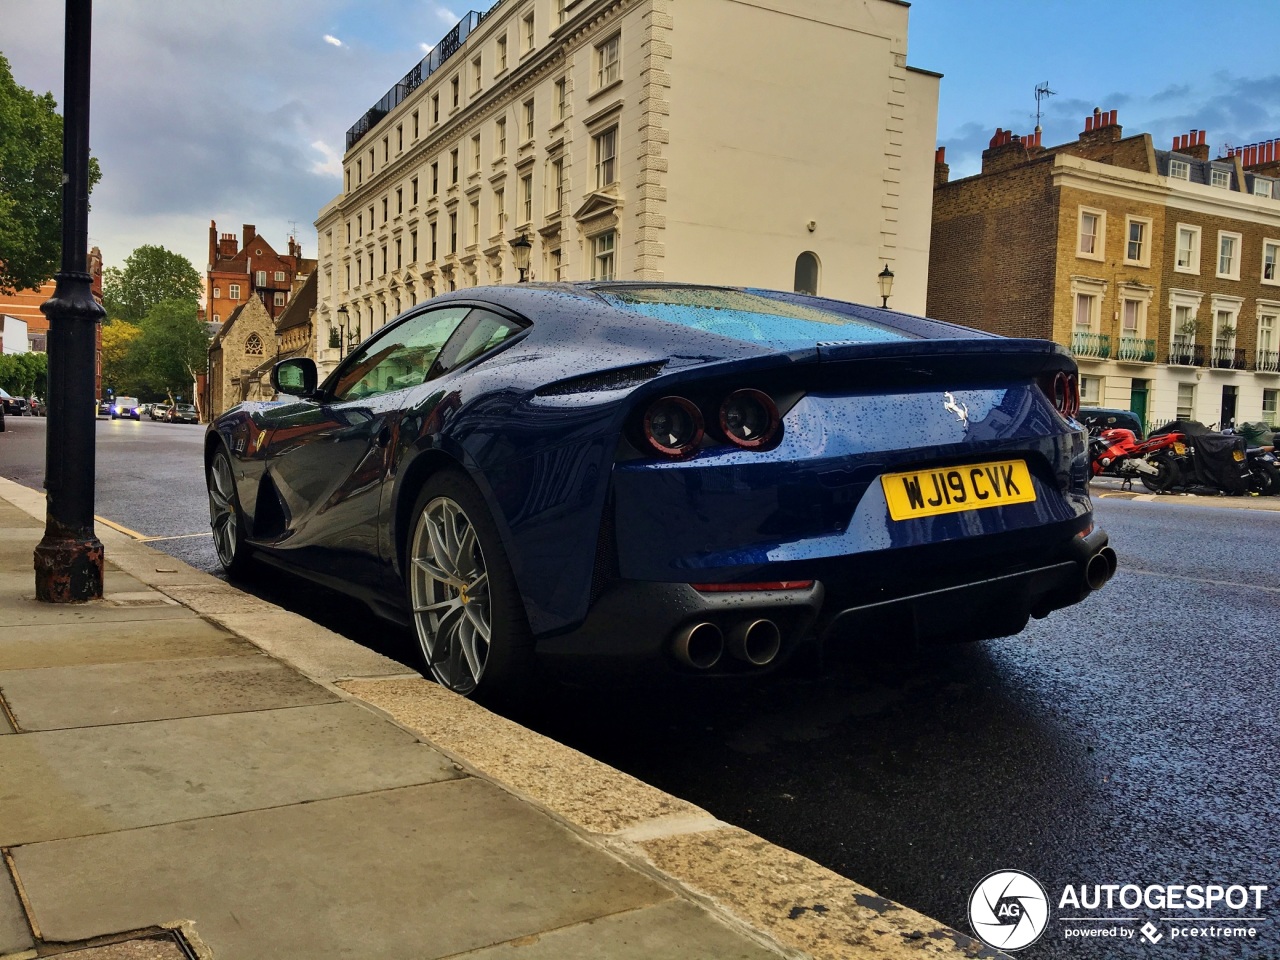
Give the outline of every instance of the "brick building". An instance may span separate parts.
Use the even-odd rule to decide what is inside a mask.
[[[942,149],[936,156],[928,294],[928,315],[1008,335],[1050,338],[1072,350],[1081,368],[1083,403],[1134,409],[1151,425],[1186,417],[1210,424],[1260,420],[1276,423],[1280,380],[1280,165],[1273,145],[1256,145],[1212,160],[1203,130],[1176,137],[1169,150],[1156,149],[1148,133],[1125,138],[1114,111],[1094,110],[1077,140],[1045,148],[1039,132],[1023,137],[998,129],[983,154],[982,173],[951,182]]]
[[[206,402],[203,411],[210,421],[231,407],[247,399],[258,399],[257,388],[262,371],[275,360],[278,350],[275,323],[260,298],[254,295],[234,309],[210,344]]]
[[[241,242],[232,234],[218,234],[216,223],[211,220],[209,231],[209,250],[206,281],[206,310],[210,322],[221,324],[240,306],[252,298],[259,299],[271,318],[278,318],[287,305],[295,280],[313,272],[317,261],[301,257],[301,245],[291,236],[288,240],[288,253],[280,254],[259,234],[253,224],[243,224]]]
[[[318,360],[335,364],[342,349],[327,336],[341,324],[366,336],[403,310],[444,290],[518,280],[511,243],[522,236],[531,243],[530,280],[624,279],[692,281],[800,289],[879,305],[877,276],[888,262],[897,276],[892,305],[919,312],[924,308],[939,75],[907,66],[908,5],[897,0],[870,0],[866,3],[704,0],[500,0],[483,13],[471,12],[349,129],[346,140],[341,193],[319,212]]]

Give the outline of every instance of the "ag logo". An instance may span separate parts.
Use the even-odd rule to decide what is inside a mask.
[[[1028,874],[1014,870],[992,872],[976,886],[970,898],[968,911],[971,926],[978,938],[991,947],[1007,951],[1020,950],[1032,944],[1041,937],[1047,926],[1048,918],[1048,900],[1046,892],[1039,882]]]

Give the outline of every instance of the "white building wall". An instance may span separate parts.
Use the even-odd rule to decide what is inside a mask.
[[[0,353],[7,354],[22,354],[30,351],[28,332],[28,327],[25,321],[9,315],[0,315]]]

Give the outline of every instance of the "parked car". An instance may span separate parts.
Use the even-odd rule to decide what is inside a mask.
[[[41,417],[47,416],[47,407],[45,401],[41,398],[32,395],[29,400],[30,409],[33,415]]]
[[[193,404],[185,403],[176,403],[165,413],[164,418],[167,422],[178,423],[189,423],[194,424],[199,422],[198,412]]]
[[[109,399],[103,399],[98,401],[97,408],[97,412],[98,416],[111,416],[112,401]]]
[[[1132,430],[1137,440],[1144,440],[1144,431],[1141,419],[1132,411],[1115,408],[1085,407],[1081,406],[1076,418],[1092,432],[1118,428]]]
[[[149,415],[150,411],[154,405],[154,403],[148,402],[139,405],[138,408],[139,419]]]
[[[154,403],[149,413],[150,420],[156,421],[164,419],[169,409],[169,405],[165,403]]]
[[[0,406],[3,406],[4,411],[7,415],[18,416],[30,415],[29,403],[26,397],[12,395],[0,388]]]
[[[282,401],[240,403],[209,425],[205,473],[216,553],[230,575],[248,576],[254,554],[365,600],[376,612],[411,624],[435,680],[461,694],[500,698],[530,695],[536,665],[558,661],[593,677],[612,668],[631,677],[642,668],[694,676],[761,674],[809,643],[836,648],[872,633],[904,646],[1018,634],[1029,620],[1078,602],[1112,575],[1116,557],[1091,511],[1086,435],[1077,422],[1078,374],[1069,352],[1049,341],[1005,338],[932,320],[801,294],[659,283],[493,285],[449,293],[413,307],[352,351],[321,384],[313,360],[295,357],[276,363],[270,378]]]
[[[111,406],[111,419],[121,418],[140,419],[139,410],[139,402],[137,398],[126,396],[117,396]]]

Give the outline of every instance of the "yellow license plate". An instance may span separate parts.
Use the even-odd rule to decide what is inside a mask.
[[[1186,448],[1185,444],[1176,442],[1173,445],[1173,451],[1178,455],[1186,455]]]
[[[890,515],[895,521],[1035,501],[1036,495],[1026,463],[1020,459],[881,475],[881,480]]]

